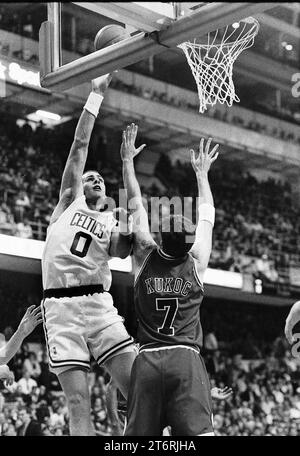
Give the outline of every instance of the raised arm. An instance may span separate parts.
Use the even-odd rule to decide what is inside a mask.
[[[109,251],[109,255],[112,257],[118,257],[124,259],[128,257],[131,253],[133,244],[132,243],[133,239],[131,217],[128,211],[123,208],[117,208],[113,210],[114,214],[114,218],[118,221],[118,225],[113,228],[111,235]]]
[[[289,343],[292,344],[296,341],[296,339],[293,334],[293,330],[295,326],[300,320],[300,301],[296,301],[291,308],[289,313],[286,319],[285,328],[285,335]]]
[[[196,235],[194,244],[190,252],[197,261],[197,269],[201,280],[203,281],[203,275],[208,265],[212,247],[212,233],[214,224],[215,212],[213,198],[208,179],[208,172],[213,162],[218,158],[218,154],[217,150],[219,145],[215,145],[210,152],[211,138],[207,141],[205,148],[204,147],[204,138],[201,138],[198,157],[196,157],[194,150],[191,150],[191,162],[196,175],[198,187],[198,200],[199,204],[198,209],[198,221],[196,231]]]
[[[8,363],[20,348],[23,341],[35,328],[35,327],[42,322],[42,318],[40,308],[33,305],[28,308],[18,327],[16,331],[10,339],[0,350],[0,365]]]
[[[143,205],[140,187],[136,177],[134,165],[134,157],[140,153],[145,148],[145,143],[138,148],[135,147],[135,142],[137,134],[138,128],[135,124],[130,124],[123,133],[122,142],[120,152],[123,164],[123,178],[124,184],[127,194],[129,204],[129,208],[132,215],[133,230],[134,236],[134,253],[137,260],[143,260],[143,258],[147,249],[156,245],[150,233],[147,213]]]
[[[89,144],[94,125],[106,90],[113,76],[109,74],[98,78],[92,81],[92,90],[84,107],[76,128],[74,138],[64,170],[62,178],[59,197],[60,201],[53,214],[51,220],[51,224],[55,221],[72,201],[83,194],[82,177],[87,158]]]

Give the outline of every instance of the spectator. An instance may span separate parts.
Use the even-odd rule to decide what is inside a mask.
[[[27,408],[20,411],[18,415],[19,426],[17,428],[17,435],[20,436],[41,436],[43,435],[42,430],[40,423],[33,419],[32,418],[30,414],[30,409]]]
[[[25,191],[20,191],[17,196],[15,202],[15,211],[16,219],[18,222],[22,222],[24,218],[25,210],[30,208],[30,201],[28,196]]]
[[[29,396],[31,393],[33,388],[37,386],[37,382],[32,378],[30,372],[25,369],[24,369],[22,378],[17,382],[18,385],[21,389],[22,394],[25,396]]]
[[[23,365],[23,369],[27,371],[32,378],[37,379],[41,374],[41,368],[39,363],[37,359],[37,355],[33,352],[29,352],[28,357],[29,358],[26,358]]]
[[[9,235],[13,235],[15,233],[16,227],[13,215],[12,214],[10,209],[3,203],[0,208],[0,233]]]
[[[30,239],[33,238],[33,231],[28,219],[29,218],[24,218],[24,221],[18,223],[17,222],[15,235],[22,238],[26,239]]]

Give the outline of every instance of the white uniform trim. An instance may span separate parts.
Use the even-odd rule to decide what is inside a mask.
[[[190,252],[189,254],[192,259],[193,259],[194,265],[193,270],[195,278],[198,284],[202,289],[204,292],[204,285],[201,280],[198,273],[197,266],[197,261]]]
[[[147,255],[144,260],[139,270],[136,274],[135,280],[134,281],[134,285],[136,284],[146,265],[151,254],[153,253],[154,249],[151,249],[151,250]]]
[[[166,260],[172,261],[178,259],[178,257],[171,256],[162,251],[162,249],[158,249],[158,254],[163,258]]]
[[[74,365],[75,366],[82,366],[88,368],[90,368],[90,363],[88,362],[73,360],[75,361],[67,361],[55,362],[55,363],[52,361],[51,360],[49,356],[49,363],[51,367],[55,368],[57,367],[70,366]]]
[[[215,436],[214,432],[207,432],[209,433],[199,434],[197,435],[199,436]]]
[[[194,351],[195,352],[198,354],[199,354],[199,351],[191,347],[189,347],[185,345],[173,345],[171,346],[166,346],[154,348],[143,348],[139,349],[139,353],[143,352],[144,351],[151,352],[164,350],[168,350],[178,348],[183,348]]]
[[[112,355],[117,353],[119,351],[129,346],[132,346],[134,342],[134,340],[130,335],[128,338],[112,347],[104,353],[99,356],[96,361],[99,365],[103,363],[112,357]]]

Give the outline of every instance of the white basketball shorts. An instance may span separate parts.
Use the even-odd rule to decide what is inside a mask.
[[[49,360],[49,370],[57,375],[76,366],[89,369],[91,355],[100,366],[114,356],[128,352],[136,352],[133,339],[128,333],[123,323],[124,319],[119,314],[113,304],[112,296],[106,292],[89,295],[59,298],[45,298],[41,304],[45,336]]]

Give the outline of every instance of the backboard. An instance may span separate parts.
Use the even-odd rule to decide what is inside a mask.
[[[59,91],[63,91],[102,75],[128,66],[146,58],[162,52],[168,48],[175,47],[185,41],[201,36],[247,17],[274,7],[277,3],[242,3],[220,2],[187,2],[183,3],[149,2],[71,2],[75,7],[90,11],[97,17],[105,17],[122,24],[130,31],[131,37],[120,42],[101,50],[90,53],[65,64],[62,63],[62,27],[61,16],[62,2],[47,3],[48,11],[48,20],[41,25],[40,32],[39,52],[40,58],[40,81],[42,87]]]

